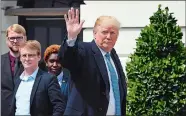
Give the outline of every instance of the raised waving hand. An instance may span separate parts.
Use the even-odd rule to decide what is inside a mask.
[[[79,11],[78,9],[74,10],[74,8],[70,8],[72,9],[69,9],[68,13],[68,17],[66,14],[64,16],[66,24],[67,31],[68,35],[68,39],[73,39],[77,38],[77,36],[80,32],[82,28],[84,21],[85,20],[81,20],[79,23]]]

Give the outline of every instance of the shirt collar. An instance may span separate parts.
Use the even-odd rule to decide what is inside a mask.
[[[108,53],[106,52],[99,47],[98,47],[100,50],[103,56],[104,56]],[[111,53],[109,52],[108,52],[109,54]]]
[[[12,62],[14,62],[16,59],[16,57],[12,56],[9,51],[9,57]]]
[[[24,72],[21,74],[20,79],[23,81],[29,81],[27,80],[31,79],[35,80],[36,77],[39,69],[38,67],[31,75],[25,76],[24,77]]]
[[[61,82],[63,77],[63,71],[61,71],[61,72],[57,77],[58,81]]]

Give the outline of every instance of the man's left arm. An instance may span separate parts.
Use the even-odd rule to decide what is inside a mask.
[[[62,116],[65,110],[66,106],[65,99],[62,95],[60,91],[60,87],[57,80],[57,77],[53,76],[55,77],[52,77],[48,86],[48,94],[51,104],[52,102],[53,110],[53,116]]]

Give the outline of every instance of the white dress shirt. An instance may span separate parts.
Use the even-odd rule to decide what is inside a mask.
[[[58,82],[61,88],[63,76],[63,71],[61,71],[61,73],[57,76]]]
[[[28,76],[24,76],[24,72],[22,73],[20,77],[21,81],[17,91],[16,94],[15,99],[16,97],[16,110],[15,115],[30,115],[30,99],[31,93],[33,86],[33,85],[35,81],[36,76],[38,72],[38,68],[39,69],[38,67],[32,74]]]

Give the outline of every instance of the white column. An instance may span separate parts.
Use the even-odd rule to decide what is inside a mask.
[[[3,54],[7,52],[8,50],[8,48],[6,44],[6,30],[9,26],[13,24],[18,23],[18,16],[5,16],[4,14],[5,10],[1,9],[1,37],[0,35],[1,39],[0,45],[1,53]],[[1,1],[1,8],[4,8],[6,6],[16,6],[17,2],[18,1]]]

